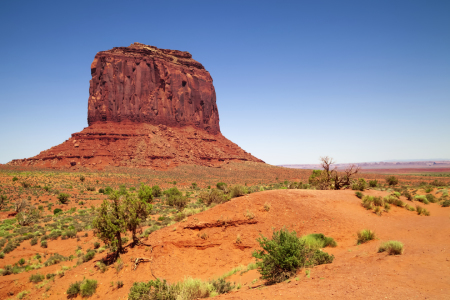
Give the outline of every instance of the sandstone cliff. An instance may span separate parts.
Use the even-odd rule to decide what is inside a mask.
[[[192,125],[212,133],[220,133],[218,111],[216,103],[216,97],[212,79],[209,72],[188,53],[174,50],[159,49],[155,47],[135,43],[128,47],[119,47],[97,53],[91,67],[90,95],[88,105],[88,124],[109,121],[120,122],[126,120],[139,123],[160,124],[179,127]]]
[[[219,120],[214,87],[209,72],[188,53],[175,50],[158,49],[156,47],[135,43],[127,47],[120,47],[97,53],[91,67],[90,95],[88,102],[88,127],[78,133],[74,133],[70,139],[32,158],[13,160],[7,164],[57,168],[70,168],[85,167],[99,169],[109,166],[148,167],[156,169],[164,169],[183,164],[193,164],[209,166],[218,166],[229,161],[247,161],[262,162],[227,139],[220,133]]]

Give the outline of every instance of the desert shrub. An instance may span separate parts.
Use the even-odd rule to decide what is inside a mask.
[[[21,184],[24,188],[28,188],[31,187],[31,184],[25,181],[21,182]]]
[[[221,190],[226,191],[227,187],[227,184],[223,182],[220,182],[216,184],[217,189]]]
[[[429,202],[426,196],[424,195],[415,195],[414,200],[419,201],[425,204],[429,204]]]
[[[35,283],[37,283],[43,281],[45,277],[44,276],[44,275],[37,273],[38,274],[34,274],[29,277],[29,281]]]
[[[368,229],[365,229],[358,232],[357,233],[357,245],[362,244],[375,239],[375,233],[372,231]]]
[[[15,175],[12,179],[13,182],[18,181],[18,179]]]
[[[408,190],[404,190],[402,193],[404,197],[405,196],[407,199],[407,200],[411,201],[413,200],[413,196],[409,192]]]
[[[95,242],[94,245],[94,249],[98,249],[100,247],[100,243],[99,242]]]
[[[162,190],[158,185],[154,185],[153,187],[152,185],[152,190],[153,196],[154,198],[161,197],[163,195],[163,191]]]
[[[369,183],[369,187],[377,187],[378,185],[378,181],[376,180],[370,180]]]
[[[4,253],[7,254],[11,252],[15,249],[20,245],[20,243],[13,239],[10,239],[7,244],[3,250]]]
[[[45,263],[44,261],[44,266],[49,266],[54,265],[67,260],[67,257],[64,257],[64,256],[57,253],[55,253],[49,257]]]
[[[118,289],[123,287],[124,283],[123,285],[123,281],[117,281],[116,284],[116,286]]]
[[[85,262],[89,261],[93,259],[96,253],[94,250],[89,250],[91,251],[87,251],[87,252],[83,257],[83,262]]]
[[[3,259],[5,255],[2,251],[0,254],[0,259]]]
[[[429,183],[429,185],[436,186],[436,187],[441,186],[446,186],[447,184],[445,182],[437,180],[436,178],[433,182]]]
[[[79,178],[81,182],[84,182],[85,181],[85,177],[82,175],[81,174]]]
[[[426,193],[429,193],[433,191],[435,189],[432,187],[426,187],[425,190]]]
[[[226,293],[228,290],[230,285],[220,279],[212,282],[205,282],[198,279],[188,278],[182,281],[172,284],[167,283],[166,280],[152,280],[146,283],[144,282],[135,282],[131,288],[128,297],[129,300],[157,300],[161,299],[168,300],[177,299],[190,300],[202,298],[205,298],[219,294],[219,291],[222,293]],[[219,290],[216,290],[216,286]]]
[[[76,282],[71,284],[70,285],[68,289],[67,289],[66,293],[69,298],[76,297],[80,292],[80,282]]]
[[[430,212],[426,209],[422,207],[417,205],[416,208],[417,214],[419,215],[430,216]]]
[[[18,262],[19,265],[21,266],[25,264],[25,259],[23,258],[21,258]]]
[[[365,195],[367,196],[363,196],[362,201],[362,206],[368,210],[371,210],[373,208],[374,204],[373,205],[374,199],[374,197],[372,196]]]
[[[398,199],[396,199],[392,204],[399,207],[404,207],[406,204],[402,201]]]
[[[211,281],[212,286],[213,286],[215,291],[219,294],[222,294],[230,292],[234,287],[231,283],[227,281],[223,278],[219,278],[219,279]]]
[[[167,205],[176,207],[177,209],[181,211],[182,210],[186,207],[189,202],[189,201],[188,197],[184,196],[180,196],[176,195],[178,196],[169,196],[166,201]]]
[[[38,237],[33,237],[30,241],[30,245],[33,246],[37,244],[38,242]]]
[[[257,240],[263,250],[256,250],[251,255],[257,259],[258,270],[264,279],[271,283],[281,282],[294,275],[298,269],[307,266],[312,266],[324,261],[331,262],[335,257],[324,252],[325,255],[322,255],[320,250],[314,249],[306,246],[304,241],[298,238],[295,231],[289,232],[285,227],[279,231],[273,231],[273,235],[271,240],[263,236]]]
[[[364,195],[364,194],[359,191],[355,192],[355,194],[358,198],[362,199]]]
[[[438,200],[434,195],[430,194],[426,194],[425,196],[429,202],[434,203],[438,202]]]
[[[199,196],[201,202],[208,206],[214,203],[215,204],[220,204],[225,202],[228,200],[226,196],[222,190],[216,189],[212,189],[208,191],[201,192]]]
[[[446,200],[442,203],[442,207],[450,207],[450,200]]]
[[[95,280],[86,279],[84,280],[83,280],[80,286],[80,293],[82,297],[88,297],[92,296],[95,292],[97,287],[97,281]]]
[[[59,199],[57,200],[61,201],[59,202],[63,204],[67,203],[70,196],[69,194],[65,193],[60,193],[57,198]]]
[[[243,196],[246,194],[246,188],[240,185],[234,185],[230,190],[230,194],[231,198],[233,198]]]
[[[398,183],[398,178],[394,176],[389,176],[385,178],[386,182],[389,186],[397,185]]]
[[[402,243],[398,241],[389,241],[384,243],[379,247],[378,252],[385,252],[385,251],[390,255],[401,255],[403,252],[403,247],[404,247]]]
[[[362,178],[360,178],[352,184],[352,190],[355,190],[364,191],[364,190],[366,187],[366,181]]]
[[[46,273],[46,278],[47,280],[51,279],[57,275],[53,273],[48,273],[47,275]]]
[[[305,242],[305,246],[316,249],[324,248],[329,246],[330,247],[336,247],[337,245],[336,241],[332,238],[331,237],[327,237],[323,234],[322,233],[318,233],[316,234],[312,234],[306,235],[301,237],[301,240]]]
[[[104,194],[105,194],[105,190],[102,188],[100,188],[98,192]]]
[[[104,188],[104,194],[106,195],[110,195],[113,191],[114,190],[110,187],[108,186]]]
[[[108,268],[106,264],[102,261],[98,261],[96,265],[101,272],[102,273],[106,272]]]

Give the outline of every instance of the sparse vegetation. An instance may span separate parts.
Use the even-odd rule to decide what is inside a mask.
[[[358,232],[357,233],[357,245],[362,244],[375,239],[375,233],[372,231],[368,229],[365,229]]]
[[[398,241],[389,241],[384,243],[379,247],[378,252],[385,252],[385,251],[390,255],[399,255],[403,254],[403,247],[404,247],[402,243]]]

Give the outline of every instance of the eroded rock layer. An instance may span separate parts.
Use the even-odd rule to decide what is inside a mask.
[[[230,161],[247,161],[262,162],[227,139],[220,133],[212,134],[193,126],[177,127],[169,127],[165,125],[157,125],[127,122],[105,122],[91,125],[80,132],[72,134],[70,139],[61,144],[43,152],[36,156],[28,159],[13,160],[8,164],[13,165],[33,166],[47,168],[74,168],[85,167],[95,169],[102,169],[107,166],[144,167],[155,169],[166,169],[180,165],[192,164],[215,167]]]
[[[107,121],[120,122],[126,120],[139,123],[160,124],[175,127],[192,125],[212,133],[220,133],[219,118],[213,81],[210,75],[199,62],[193,60],[190,53],[175,50],[159,49],[155,47],[136,43],[126,47],[119,47],[97,53],[91,67],[92,78],[90,82],[88,109],[88,125]]]

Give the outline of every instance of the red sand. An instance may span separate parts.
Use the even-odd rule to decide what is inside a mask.
[[[257,193],[234,199],[229,202],[188,218],[187,222],[181,222],[153,233],[146,242],[154,247],[152,252],[149,247],[141,246],[131,249],[121,257],[126,266],[118,274],[112,266],[103,274],[95,266],[95,262],[105,254],[97,254],[93,260],[66,272],[64,277],[56,279],[48,293],[49,299],[66,299],[65,292],[71,283],[86,277],[98,280],[99,285],[93,298],[108,299],[125,299],[133,282],[153,280],[153,275],[173,282],[189,276],[204,279],[217,277],[238,266],[252,262],[251,252],[258,247],[256,239],[260,234],[270,236],[272,227],[278,229],[284,226],[296,230],[299,235],[317,232],[334,237],[339,247],[324,249],[336,257],[333,263],[312,268],[309,279],[302,270],[298,275],[298,281],[294,279],[289,282],[250,290],[249,286],[259,286],[262,282],[250,283],[260,275],[254,270],[241,276],[235,275],[229,279],[243,283],[240,290],[218,297],[230,299],[308,299],[312,297],[356,299],[416,299],[448,299],[450,295],[450,218],[450,208],[443,208],[435,204],[426,205],[431,213],[430,217],[419,216],[414,212],[395,207],[380,217],[364,209],[351,191],[278,190]],[[58,270],[61,266],[53,266],[30,272],[0,277],[0,298],[5,299],[10,290],[16,295],[21,290],[30,290],[29,299],[41,299],[45,288],[38,290],[27,280],[32,273],[46,274]],[[91,236],[78,242],[71,240],[49,243],[48,253],[57,252],[64,255],[74,254],[77,243],[85,249],[92,246],[94,240]],[[388,240],[398,240],[405,244],[405,253],[399,257],[376,252],[380,243]],[[37,246],[30,247],[28,243],[24,242],[26,250],[16,250],[1,263],[8,264],[28,255],[43,251]],[[356,231],[366,228],[375,231],[379,239],[356,247]],[[151,257],[152,262],[140,264],[136,271],[132,271],[131,257]],[[110,287],[110,282],[124,281],[124,287],[120,289]],[[206,233],[209,237],[205,240],[199,237],[199,233]],[[271,208],[267,213],[264,209],[265,203],[270,203]],[[369,191],[365,193],[384,195],[384,192]],[[236,237],[240,235],[242,243],[236,245]],[[250,213],[255,215],[252,220],[245,217]],[[73,265],[75,261],[62,263],[62,265]]]

